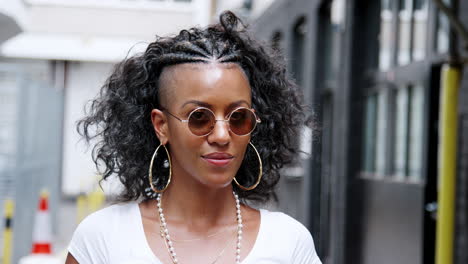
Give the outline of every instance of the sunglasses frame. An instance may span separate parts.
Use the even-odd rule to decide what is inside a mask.
[[[191,116],[194,112],[199,110],[201,109],[205,109],[212,113],[215,119],[214,120],[215,125],[217,121],[223,121],[228,123],[228,125],[229,131],[238,136],[246,136],[251,134],[255,129],[257,124],[262,122],[258,116],[257,116],[253,108],[241,107],[236,108],[229,113],[226,117],[228,118],[226,119],[216,119],[216,115],[215,114],[211,109],[204,107],[197,107],[189,113],[187,119],[182,119],[171,113],[166,109],[164,108],[160,110],[167,112],[170,115],[178,120],[183,123],[186,123],[189,130],[193,135],[200,137],[206,136],[210,134],[214,130],[214,126],[208,133],[201,135],[197,135],[193,133],[189,126],[189,121]],[[249,133],[243,135],[239,135],[233,131],[231,130],[231,126],[229,122],[230,118],[231,118],[232,114],[241,109],[245,109],[251,112],[254,116],[256,121],[253,128],[252,129]]]

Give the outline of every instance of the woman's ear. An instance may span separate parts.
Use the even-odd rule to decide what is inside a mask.
[[[153,127],[158,138],[162,145],[163,145],[167,144],[168,140],[168,127],[166,115],[160,110],[158,109],[153,109],[151,112],[151,119],[153,126]]]

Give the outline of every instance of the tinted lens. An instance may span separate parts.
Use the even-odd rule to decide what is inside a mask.
[[[256,125],[256,119],[254,113],[248,109],[244,108],[241,108],[231,113],[229,121],[230,128],[232,132],[238,135],[244,135],[248,134],[252,132]]]
[[[214,127],[215,121],[215,117],[213,113],[207,109],[198,109],[191,113],[189,117],[189,123],[188,121],[189,128],[193,134],[200,136],[205,135],[211,132]]]

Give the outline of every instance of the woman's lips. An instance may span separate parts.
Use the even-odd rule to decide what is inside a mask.
[[[234,157],[232,155],[225,153],[211,153],[207,155],[203,155],[202,158],[209,163],[216,166],[223,167],[227,165],[231,162]]]

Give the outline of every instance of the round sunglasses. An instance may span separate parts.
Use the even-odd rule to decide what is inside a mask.
[[[255,128],[257,123],[261,123],[261,120],[256,115],[253,110],[245,107],[240,107],[235,109],[228,115],[226,119],[217,120],[215,114],[210,109],[203,107],[199,107],[190,112],[187,119],[182,119],[176,116],[165,109],[161,109],[170,115],[180,121],[188,124],[188,127],[192,134],[199,136],[205,136],[211,133],[213,130],[217,121],[221,121],[228,122],[230,131],[239,136],[244,136],[250,134]]]

